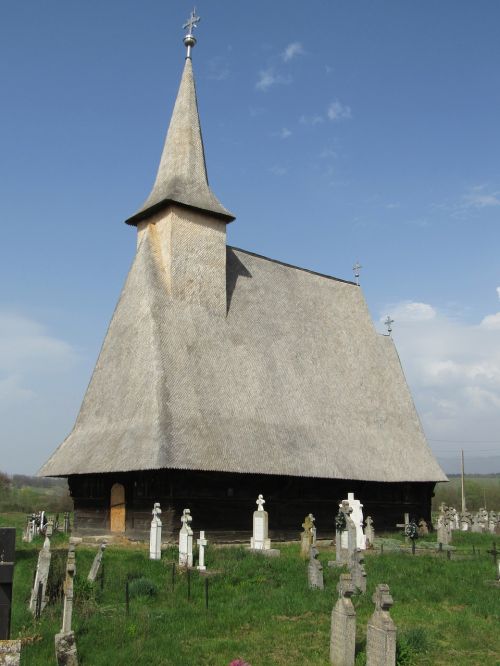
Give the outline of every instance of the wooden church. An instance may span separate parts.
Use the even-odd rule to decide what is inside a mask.
[[[137,250],[74,427],[40,471],[43,476],[67,477],[75,509],[75,526],[77,533],[121,533],[138,538],[149,531],[153,502],[161,502],[165,537],[179,529],[182,510],[190,507],[194,529],[205,529],[213,539],[240,539],[249,534],[257,494],[263,493],[270,516],[270,533],[273,538],[296,536],[305,515],[312,511],[321,530],[333,530],[339,501],[353,491],[379,528],[395,526],[405,512],[428,521],[435,482],[447,480],[427,444],[391,337],[376,333],[359,285],[277,261],[226,245],[226,226],[236,218],[215,197],[208,183],[191,56],[195,40],[190,29],[184,40],[188,54],[155,182],[147,201],[126,223],[137,228]]]

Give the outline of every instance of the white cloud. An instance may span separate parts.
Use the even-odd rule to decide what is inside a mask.
[[[432,447],[439,455],[449,455],[462,446],[469,454],[486,455],[495,451],[484,451],[485,445],[463,444],[463,441],[496,440],[500,431],[500,341],[498,333],[500,329],[500,313],[487,315],[479,324],[465,322],[456,315],[449,315],[429,303],[404,301],[399,303],[386,305],[380,313],[382,323],[388,311],[395,321],[393,325],[393,337],[418,410]],[[384,326],[380,325],[381,332],[385,332]],[[441,443],[433,440],[447,440]]]
[[[496,287],[497,297],[498,295],[499,301],[500,299],[500,286],[498,287]]]
[[[336,100],[337,101],[332,102],[328,108],[327,113],[328,118],[332,121],[336,121],[351,118],[351,108],[347,105],[342,104],[340,101]]]
[[[218,81],[222,81],[227,79],[230,74],[230,70],[228,62],[225,57],[219,56],[215,56],[208,61],[208,78],[212,80]]]
[[[290,137],[292,134],[292,133],[289,129],[284,127],[284,128],[281,129],[280,136],[282,139],[286,139]]]
[[[272,174],[276,176],[282,176],[286,174],[288,169],[284,167],[279,165],[274,165],[267,170]]]
[[[404,301],[397,304],[389,305],[387,310],[395,321],[400,322],[426,321],[432,319],[436,316],[436,310],[430,305],[425,303],[408,301]],[[381,320],[383,323],[385,316]]]
[[[297,56],[303,54],[304,50],[302,44],[299,42],[292,42],[287,46],[282,54],[282,58],[284,62],[288,62]]]
[[[488,315],[484,317],[480,324],[480,326],[486,329],[493,330],[500,330],[500,312],[494,314]]]
[[[275,72],[274,68],[268,68],[268,69],[260,71],[258,80],[255,86],[257,90],[264,91],[264,92],[275,85],[280,84],[286,85],[290,84],[292,80],[290,76],[284,76]]]
[[[300,116],[299,121],[302,124],[309,125],[313,125],[313,126],[317,124],[323,123],[324,121],[325,120],[323,116],[318,114],[315,114],[311,116],[304,115]]]

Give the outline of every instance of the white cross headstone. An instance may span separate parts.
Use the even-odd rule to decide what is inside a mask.
[[[366,550],[366,541],[363,529],[363,510],[362,512],[363,505],[359,500],[354,498],[354,493],[348,493],[347,501],[352,509],[352,512],[350,516],[356,527],[356,547],[362,550]],[[341,547],[347,549],[347,534],[343,532],[342,537],[343,542]],[[338,508],[342,508],[342,504],[340,504]]]
[[[197,569],[201,571],[206,571],[205,558],[205,548],[208,544],[208,540],[205,537],[205,531],[200,531],[200,537],[197,542],[199,549],[199,561]]]
[[[150,530],[150,559],[155,560],[161,559],[161,545],[162,523],[160,518],[161,512],[160,503],[155,503],[152,511],[153,517]]]
[[[192,567],[193,565],[193,532],[190,524],[192,521],[192,517],[189,509],[184,509],[181,519],[182,525],[179,535],[179,566]]]
[[[271,543],[268,537],[268,514],[263,507],[265,501],[260,493],[256,501],[258,508],[253,514],[253,534],[251,540],[250,548],[256,550],[271,550]]]

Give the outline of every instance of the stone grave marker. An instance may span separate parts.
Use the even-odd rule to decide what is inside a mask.
[[[354,548],[366,549],[366,544],[363,529],[363,504],[361,504],[360,500],[354,498],[354,493],[348,493],[348,497],[347,500],[343,500],[339,508],[347,502],[351,509],[350,516],[355,526],[356,536]],[[346,537],[342,547],[347,548],[347,537]]]
[[[489,522],[488,511],[484,508],[480,508],[478,514],[478,521],[481,528],[481,532],[483,532],[483,533],[488,531],[488,526]]]
[[[489,531],[492,535],[496,533],[496,528],[498,521],[497,513],[494,511],[490,511],[489,514],[489,518],[488,527]]]
[[[451,538],[451,532],[449,528],[449,521],[447,507],[442,503],[440,506],[440,513],[437,522],[437,542],[445,545],[449,545]]]
[[[271,541],[268,535],[268,514],[263,507],[265,501],[263,497],[260,493],[256,501],[258,509],[253,512],[253,532],[250,544],[250,550],[268,556],[279,556],[281,551],[271,548]]]
[[[371,516],[367,516],[366,520],[365,535],[365,542],[367,548],[372,548],[374,544],[375,538],[375,533]]]
[[[343,510],[349,508],[347,503],[341,506],[335,519],[336,531],[335,543],[336,553],[336,562],[338,566],[340,566],[347,562],[347,547],[343,548],[342,536],[347,529],[346,512]]]
[[[91,582],[95,582],[100,568],[105,548],[106,548],[106,544],[104,543],[99,546],[99,547],[94,559],[90,570],[88,575],[87,580]]]
[[[189,567],[193,567],[193,532],[190,524],[192,521],[192,517],[188,508],[183,510],[183,514],[181,518],[182,526],[179,535],[179,566]]]
[[[367,632],[366,655],[366,666],[395,666],[396,660],[396,627],[389,613],[389,611],[393,604],[393,600],[390,594],[389,586],[385,584],[378,584],[372,599],[375,604],[375,610],[368,622]]]
[[[22,640],[0,640],[0,666],[19,666],[20,663]]]
[[[317,589],[324,590],[323,568],[320,561],[317,559],[318,555],[318,550],[316,546],[310,546],[310,555],[308,567],[308,581],[310,589]]]
[[[311,513],[306,516],[302,525],[303,531],[301,534],[301,557],[304,559],[308,559],[310,554],[309,552],[313,541],[313,535],[312,531],[314,524],[314,517]]]
[[[81,539],[70,538],[64,586],[64,597],[63,616],[61,632],[55,635],[55,645],[56,659],[58,666],[78,666],[78,659],[74,632],[71,628],[72,619],[74,588],[74,577],[76,573],[75,548],[77,544],[81,542]]]
[[[419,521],[418,526],[418,535],[420,538],[428,535],[429,531],[427,523],[422,517]]]
[[[367,581],[366,580],[366,572],[364,564],[364,559],[363,550],[356,548],[350,557],[349,563],[348,564],[352,579],[353,584],[356,590],[363,594],[366,592]]]
[[[333,666],[354,666],[355,662],[356,613],[351,599],[355,590],[352,580],[351,574],[341,574],[337,589],[339,596],[338,600],[332,611],[331,620],[330,653],[330,664]]]
[[[70,514],[69,512],[65,512],[64,515],[64,533],[68,533],[70,530]]]
[[[200,537],[197,542],[199,549],[199,559],[197,567],[198,571],[206,571],[205,558],[205,549],[208,545],[208,541],[205,537],[205,531],[200,531]]]
[[[461,514],[460,519],[460,530],[463,531],[471,531],[472,525],[472,517],[471,513],[467,510],[466,510]]]
[[[8,640],[10,636],[11,611],[12,599],[14,570],[15,556],[15,528],[0,528],[0,640]]]
[[[49,521],[45,530],[45,538],[43,546],[39,554],[35,578],[30,599],[29,608],[34,615],[37,613],[37,602],[41,584],[41,598],[38,602],[38,612],[42,612],[47,603],[46,590],[51,561],[50,538],[52,535],[52,522]]]
[[[161,546],[162,524],[160,517],[161,513],[160,503],[155,503],[152,512],[153,516],[150,529],[150,551],[149,558],[153,560],[161,560]]]

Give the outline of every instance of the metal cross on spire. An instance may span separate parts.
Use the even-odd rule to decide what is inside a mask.
[[[201,18],[196,15],[196,8],[193,8],[190,16],[187,22],[182,27],[188,31],[183,39],[185,47],[186,45],[187,51],[186,58],[191,58],[191,48],[194,47],[197,41],[193,34],[193,30],[198,27],[198,23],[200,22]]]
[[[391,337],[392,329],[392,325],[394,322],[394,321],[388,314],[384,322],[384,323],[387,329],[389,337],[390,335]]]
[[[360,270],[362,267],[358,260],[354,265],[352,270],[353,270],[356,283],[358,287],[360,283],[359,280],[360,274]]]

